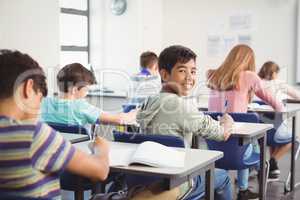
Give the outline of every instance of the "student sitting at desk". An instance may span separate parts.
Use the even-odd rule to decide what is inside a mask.
[[[129,96],[130,98],[129,103],[132,104],[139,104],[143,103],[145,99],[149,96],[158,94],[161,88],[161,83],[159,75],[158,66],[158,60],[157,56],[154,52],[148,51],[144,52],[140,55],[140,63],[141,69],[139,73],[132,76],[131,79],[133,86],[131,91],[129,91]]]
[[[258,74],[260,78],[262,78],[265,89],[272,93],[273,96],[280,101],[283,101],[284,99],[291,98],[296,100],[300,100],[300,94],[298,91],[282,81],[278,80],[277,77],[280,69],[278,65],[271,61],[267,61],[269,62],[264,63],[260,70]],[[277,161],[291,149],[291,143],[285,145],[279,146],[274,148],[270,147],[270,174],[269,178],[278,179],[280,175],[280,170],[279,170]],[[284,120],[279,126],[274,136],[274,140],[286,140],[292,138],[292,133],[288,131],[288,120]]]
[[[170,46],[162,51],[159,57],[159,67],[160,73],[163,83],[163,87],[161,93],[155,96],[149,97],[141,107],[137,115],[137,121],[140,125],[142,132],[146,134],[153,134],[174,135],[183,137],[187,146],[191,146],[193,136],[197,135],[216,140],[227,140],[231,133],[233,122],[232,118],[228,115],[224,115],[221,121],[221,125],[209,116],[199,112],[197,106],[192,104],[187,96],[196,84],[197,71],[196,64],[196,54],[188,48],[181,46]],[[219,169],[215,169],[215,199],[232,200],[231,183],[226,171]],[[194,179],[196,182],[196,187],[186,199],[199,199],[199,196],[204,193],[204,182],[200,176]],[[183,194],[187,189],[183,184],[180,188]]]
[[[157,76],[159,75],[158,66],[158,58],[157,56],[154,52],[148,51],[144,52],[140,55],[140,62],[141,70],[138,75],[151,76]]]
[[[276,111],[280,111],[283,109],[283,105],[272,96],[273,95],[263,88],[261,80],[255,72],[255,59],[253,50],[246,45],[236,45],[229,53],[227,57],[220,67],[215,70],[209,70],[207,74],[208,78],[208,86],[211,90],[209,98],[208,107],[208,111],[225,112],[247,112],[248,103],[251,102],[252,94],[253,92],[262,99],[270,104]],[[258,198],[258,194],[253,192],[248,189],[248,185],[249,169],[242,170],[238,170],[238,184],[239,188],[238,199],[254,199]],[[250,145],[247,155],[251,156],[253,147],[254,146]]]
[[[42,121],[49,122],[59,123],[63,124],[80,125],[93,124],[97,122],[119,124],[123,124],[130,123],[135,121],[136,111],[132,111],[128,113],[111,114],[102,112],[100,109],[88,103],[84,98],[87,94],[89,85],[95,84],[95,78],[92,72],[87,69],[79,63],[74,63],[67,65],[60,70],[57,76],[57,81],[58,87],[60,92],[57,98],[55,97],[48,97],[43,100],[42,107],[42,112],[41,117]]]
[[[51,129],[48,125],[36,121],[42,98],[47,95],[47,91],[46,78],[42,69],[37,62],[28,55],[18,51],[0,50],[0,86],[1,90],[0,97],[0,135],[1,139],[0,146],[0,193],[7,195],[19,197],[55,199],[61,199],[59,179],[60,173],[65,169],[69,171],[98,181],[106,179],[109,171],[109,166],[108,153],[109,149],[108,144],[104,139],[97,138],[95,147],[102,153],[94,156],[82,152],[74,147],[58,133]]]

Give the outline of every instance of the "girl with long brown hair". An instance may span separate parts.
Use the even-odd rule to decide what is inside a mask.
[[[208,86],[211,90],[209,98],[208,109],[209,111],[224,112],[247,112],[248,103],[251,101],[253,94],[255,94],[273,107],[277,111],[281,111],[283,108],[282,103],[273,98],[271,94],[263,88],[261,80],[255,72],[255,59],[253,50],[249,46],[241,44],[234,47],[229,53],[225,60],[220,67],[214,70],[209,70],[207,74],[208,78]],[[255,193],[251,192],[248,188],[249,169],[245,169],[243,170],[238,170],[238,182],[239,190],[238,199],[254,199],[259,196]],[[252,155],[253,147],[251,144],[245,155],[247,157]]]

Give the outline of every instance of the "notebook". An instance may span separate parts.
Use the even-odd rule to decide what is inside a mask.
[[[119,148],[115,147],[111,148],[110,155],[110,166],[128,166],[134,164],[141,164],[150,166],[154,167],[173,168],[179,168],[184,167],[185,157],[185,151],[180,151],[180,150],[165,146],[156,142],[146,141],[136,146],[136,148],[132,148],[132,146],[123,146]]]

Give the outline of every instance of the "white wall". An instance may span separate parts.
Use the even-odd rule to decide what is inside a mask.
[[[235,34],[226,28],[226,24],[228,24],[229,16],[238,13],[250,13],[252,16],[252,28],[249,32],[252,36],[253,41],[252,46],[256,54],[257,68],[259,68],[265,61],[270,59],[275,61],[281,66],[288,67],[287,74],[291,77],[287,80],[292,83],[295,81],[295,75],[296,35],[296,0],[250,0],[224,0],[226,1],[213,0],[208,1],[202,0],[191,0],[187,1],[175,0],[164,0],[163,13],[164,13],[163,40],[163,46],[169,45],[175,43],[185,44],[195,50],[198,55],[198,64],[200,68],[222,64],[225,55],[215,58],[209,58],[207,55],[207,36],[214,28],[225,34]],[[280,77],[286,79],[285,69]]]
[[[207,54],[207,36],[216,30],[221,34],[236,34],[229,31],[227,27],[229,16],[239,13],[251,13],[252,27],[249,32],[252,38],[252,46],[256,54],[257,70],[267,60],[275,60],[280,66],[285,67],[279,77],[286,80],[290,83],[295,83],[296,55],[296,8],[297,0],[212,0],[208,1],[204,0],[190,0],[186,1],[178,0],[128,0],[128,8],[125,14],[120,16],[113,16],[110,12],[109,0],[102,0],[97,6],[92,13],[93,29],[98,29],[97,32],[92,31],[93,39],[98,38],[98,46],[92,49],[93,54],[92,59],[93,64],[100,68],[108,67],[121,70],[129,73],[133,73],[137,70],[139,54],[144,50],[154,50],[157,54],[161,51],[163,47],[174,44],[183,44],[193,49],[198,55],[198,65],[201,73],[200,77],[204,80],[204,72],[208,66],[218,66],[223,60],[226,54],[215,57],[209,57]],[[117,83],[108,84],[117,87],[127,84],[120,79]]]
[[[158,53],[161,49],[162,40],[162,7],[161,0],[153,0],[149,1],[139,0],[129,0],[127,10],[123,15],[119,16],[113,15],[110,10],[110,0],[91,0],[91,64],[97,69],[108,69],[118,71],[118,72],[106,74],[101,82],[104,85],[114,89],[123,89],[127,88],[129,81],[128,76],[138,71],[139,67],[139,55],[142,51],[151,50]]]
[[[58,0],[1,0],[0,3],[0,48],[16,49],[29,54],[43,66],[46,71],[51,67],[57,66],[59,63],[59,54],[60,50],[59,41],[59,7]]]
[[[226,0],[222,1],[216,0],[190,0],[186,1],[178,0],[128,0],[128,9],[122,16],[114,16],[110,11],[110,0],[91,0],[91,56],[94,67],[100,69],[108,69],[118,70],[127,74],[135,73],[138,69],[139,54],[146,50],[152,50],[158,53],[166,46],[177,43],[189,46],[198,53],[198,65],[202,73],[207,66],[216,66],[220,64],[225,55],[214,58],[207,57],[207,36],[214,28],[226,33],[226,29],[222,30],[222,24],[226,24],[229,16],[238,12],[248,12],[253,14],[253,30],[251,34],[253,38],[253,47],[256,53],[258,68],[266,60],[271,59],[288,68],[281,73],[281,78],[286,79],[291,83],[295,83],[296,55],[296,0]],[[14,48],[29,53],[44,66],[57,66],[59,62],[59,9],[58,0],[0,0],[0,40],[1,48]],[[128,83],[127,77],[120,78],[121,74],[108,76],[104,80],[105,85],[117,89],[127,87]]]

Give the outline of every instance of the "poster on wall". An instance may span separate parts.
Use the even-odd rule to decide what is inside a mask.
[[[241,44],[245,44],[249,46],[253,45],[252,44],[252,38],[250,34],[239,34],[238,37],[238,43]]]
[[[229,25],[230,29],[234,31],[247,30],[252,30],[253,28],[253,18],[251,13],[249,12],[239,12],[241,13],[234,14],[230,16],[229,17]]]
[[[221,51],[222,44],[221,41],[221,36],[219,35],[208,35],[207,40],[207,53],[208,57],[215,57],[220,55]]]

